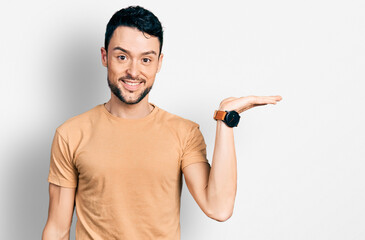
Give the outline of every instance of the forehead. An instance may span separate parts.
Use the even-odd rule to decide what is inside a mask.
[[[142,32],[135,28],[128,27],[124,26],[121,26],[116,28],[110,40],[108,49],[112,50],[114,48],[118,46],[128,50],[135,53],[145,52],[153,50],[158,53],[159,51],[159,41],[157,37]]]

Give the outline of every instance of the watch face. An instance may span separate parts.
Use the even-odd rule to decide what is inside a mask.
[[[240,118],[239,114],[235,111],[227,111],[227,113],[225,119],[225,123],[230,127],[236,127],[238,124]]]

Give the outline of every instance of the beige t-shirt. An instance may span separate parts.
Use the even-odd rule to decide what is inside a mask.
[[[85,240],[89,239],[100,240],[122,239],[129,240],[142,239],[165,240],[180,240],[180,200],[182,185],[182,169],[188,165],[199,162],[209,163],[206,157],[206,146],[198,124],[168,112],[151,103],[155,107],[147,116],[139,119],[125,119],[114,116],[101,104],[81,114],[69,119],[57,128],[53,139],[48,180],[49,182],[63,187],[76,188],[76,212],[77,216],[76,231],[76,239]]]

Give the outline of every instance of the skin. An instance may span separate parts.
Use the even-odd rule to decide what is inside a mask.
[[[237,163],[235,151],[233,128],[227,127],[223,121],[217,121],[215,143],[212,160],[211,167],[204,163],[195,163],[188,166],[183,169],[186,184],[193,197],[204,213],[208,216],[220,222],[226,221],[232,216],[233,212],[237,188]],[[230,97],[222,100],[218,109],[222,111],[229,111],[234,110],[240,113],[254,107],[270,104],[275,104],[283,98],[280,96],[249,96],[240,98]]]
[[[106,48],[101,48],[102,64],[107,68],[109,85],[118,88],[125,102],[111,91],[111,97],[105,107],[115,116],[123,118],[141,118],[149,114],[153,108],[148,102],[149,93],[143,99],[139,99],[147,89],[152,88],[156,75],[160,70],[163,58],[163,54],[159,54],[159,48],[160,44],[158,38],[147,34],[133,28],[123,26],[117,28],[114,32],[109,44],[107,53]],[[142,81],[143,86],[136,91],[130,91],[124,87],[122,80],[137,81]]]
[[[160,70],[162,64],[163,54],[159,55],[159,42],[157,37],[151,36],[131,27],[117,27],[110,41],[107,52],[105,48],[101,48],[101,54],[102,64],[107,67],[108,77],[108,84],[111,89],[111,97],[105,106],[110,113],[121,118],[136,119],[144,117],[152,111],[153,107],[148,101],[149,92],[152,88],[156,75]],[[221,121],[217,121],[215,143],[211,167],[205,163],[195,163],[183,168],[183,172],[188,189],[199,206],[207,216],[218,221],[225,221],[232,216],[237,187],[237,165],[234,142],[233,129],[228,127]],[[62,187],[49,183],[49,190],[50,202],[47,222],[41,239],[69,239],[70,228],[74,209],[75,189]],[[232,97],[222,100],[218,110],[234,110],[240,113],[254,107],[270,104],[275,104],[283,98],[279,96],[248,96],[238,98]],[[122,80],[143,82],[142,87],[135,91],[129,91],[123,85]]]
[[[49,202],[48,219],[42,234],[42,240],[69,240],[70,230],[74,208],[75,196],[75,188],[68,188],[55,185],[51,183],[49,185]]]

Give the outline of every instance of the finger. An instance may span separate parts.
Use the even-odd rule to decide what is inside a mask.
[[[272,103],[276,104],[278,101],[282,100],[282,97],[280,96],[269,96],[265,97],[262,97],[264,98],[260,100],[264,100],[265,99],[268,103]]]
[[[283,98],[279,95],[275,95],[277,96],[270,96],[270,98],[272,98],[276,100],[277,101],[283,100],[281,99]]]
[[[274,98],[265,96],[261,96],[263,97],[259,97],[253,98],[252,103],[255,104],[275,104],[276,102],[276,100]]]

